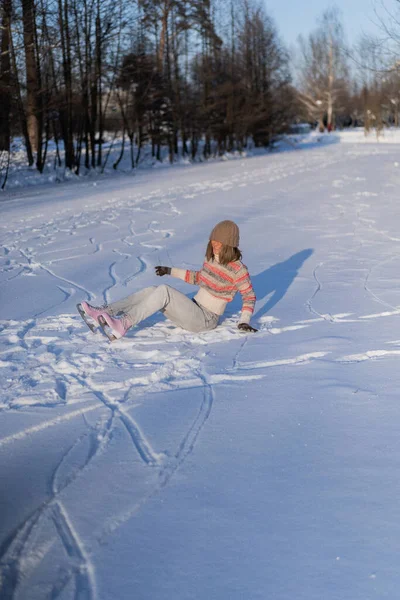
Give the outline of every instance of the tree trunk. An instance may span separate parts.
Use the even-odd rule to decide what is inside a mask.
[[[333,42],[332,35],[330,32],[329,45],[329,67],[328,80],[327,103],[327,123],[328,131],[331,131],[332,125],[333,103],[333,95],[334,73],[334,67],[333,60],[334,62],[333,51]]]
[[[74,155],[73,134],[72,103],[72,83],[71,50],[68,11],[68,0],[64,0],[64,5],[62,0],[58,0],[60,31],[63,69],[65,92],[65,106],[61,116],[63,123],[62,128],[63,132],[65,155],[65,163],[66,167],[72,170],[74,166],[75,159]]]
[[[191,140],[191,154],[192,160],[195,160],[197,152],[198,146],[198,141],[196,136],[193,132]]]
[[[128,136],[129,134],[130,144],[130,148],[131,164],[131,168],[134,169],[135,167],[134,147],[134,133],[133,131],[129,131]]]
[[[122,136],[122,141],[121,148],[119,156],[115,162],[114,161],[113,168],[115,170],[117,170],[118,166],[122,159],[124,154],[125,144],[125,126],[124,124]]]
[[[15,89],[15,93],[17,98],[18,110],[18,114],[21,128],[25,143],[28,161],[29,166],[32,166],[34,162],[32,148],[31,143],[29,137],[26,116],[23,104],[20,84],[18,74],[18,70],[17,63],[13,41],[11,33],[11,24],[9,30],[9,35],[11,54],[12,65],[14,80]]]
[[[136,165],[138,165],[139,160],[143,144],[143,127],[140,123],[138,126],[138,136],[137,145],[138,145],[136,157]]]
[[[2,112],[2,116],[0,120],[0,151],[10,151],[10,138],[11,134],[10,127],[11,101],[11,50],[10,27],[12,8],[11,0],[3,0],[3,9],[1,17],[2,34],[1,36],[0,75],[0,104]]]
[[[161,19],[161,29],[160,42],[158,52],[158,68],[160,73],[164,72],[163,71],[163,66],[164,54],[166,42],[167,34],[168,22],[170,7],[170,0],[165,0],[163,4],[162,14]]]
[[[45,124],[45,117],[44,94],[42,76],[40,62],[40,53],[37,27],[35,27],[35,32],[34,36],[35,42],[36,71],[37,75],[37,136],[38,140],[36,162],[37,169],[42,173],[45,165],[48,143],[48,137],[45,138],[45,146],[43,149],[43,135],[45,127],[46,127],[46,134],[48,131],[48,115],[46,118],[46,125]],[[50,89],[48,85],[46,89]],[[43,20],[45,18],[43,14]]]
[[[38,108],[38,100],[39,88],[37,66],[35,51],[35,12],[33,0],[22,0],[23,22],[23,31],[25,58],[26,74],[26,110],[28,133],[31,145],[34,152],[38,151],[39,139]]]
[[[98,91],[97,95],[98,99],[98,147],[97,166],[101,167],[102,159],[103,128],[102,99],[102,87],[101,83],[102,55],[101,22],[100,13],[100,1],[98,0],[98,4],[96,20],[96,66],[95,71],[96,83]]]

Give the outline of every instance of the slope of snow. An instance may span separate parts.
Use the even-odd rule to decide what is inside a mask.
[[[1,203],[0,440],[0,597],[6,599],[188,600],[193,599],[356,600],[397,598],[400,579],[398,568],[400,439],[398,433],[400,262],[398,144],[340,144],[332,137],[332,143],[297,144],[302,149],[240,160],[144,173],[135,176],[28,190]],[[83,298],[101,304],[153,284],[168,283],[192,295],[196,289],[171,278],[156,279],[153,266],[163,264],[195,268],[201,265],[208,235],[215,221],[232,218],[241,226],[241,247],[258,297],[253,323],[261,331],[245,336],[236,329],[241,302],[236,297],[216,330],[198,336],[178,329],[158,314],[129,332],[127,337],[111,345],[100,332],[90,333],[74,308]]]

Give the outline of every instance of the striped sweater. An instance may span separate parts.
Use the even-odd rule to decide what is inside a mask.
[[[199,286],[200,290],[195,297],[196,302],[215,314],[222,315],[228,302],[232,301],[237,292],[240,292],[242,299],[242,309],[240,322],[249,323],[254,310],[256,298],[249,274],[246,266],[239,261],[230,262],[226,265],[221,265],[217,257],[211,261],[205,261],[201,270],[195,271],[176,268],[172,268],[171,275],[181,279],[188,283]]]

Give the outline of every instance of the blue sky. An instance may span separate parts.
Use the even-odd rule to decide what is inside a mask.
[[[378,4],[383,0],[338,0],[330,2],[326,0],[265,0],[268,14],[273,17],[283,41],[289,46],[295,43],[299,33],[306,35],[316,27],[318,18],[324,10],[334,4],[340,9],[348,43],[353,44],[363,32],[379,34],[378,28],[372,21],[378,22],[374,10],[375,5],[382,15],[384,11]],[[390,9],[397,5],[396,0],[384,0],[386,7]]]

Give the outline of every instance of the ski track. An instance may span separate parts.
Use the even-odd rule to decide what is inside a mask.
[[[343,234],[345,236],[351,236],[359,243],[345,253],[347,257],[363,249],[365,245],[365,236],[370,235],[372,233],[386,241],[398,243],[400,238],[390,235],[387,231],[379,229],[374,226],[376,222],[375,219],[361,216],[362,212],[371,207],[366,203],[358,203],[355,207],[355,219],[353,222],[353,231]],[[387,264],[400,258],[400,249],[398,249],[396,244],[394,248],[390,245],[390,256],[381,260],[367,268],[363,284],[364,289],[373,301],[384,306],[392,311],[391,313],[386,312],[375,315],[360,316],[359,318],[364,319],[376,318],[380,316],[389,316],[389,314],[397,314],[399,307],[394,306],[381,298],[372,290],[369,283],[372,273],[379,272],[380,268]],[[316,288],[313,294],[306,304],[309,311],[319,317],[327,321],[334,322],[335,320],[330,313],[320,314],[315,308],[313,303],[317,296],[322,293],[323,287],[321,282],[316,273],[324,266],[335,263],[335,259],[330,259],[319,264],[314,269],[313,274],[316,284]],[[356,201],[361,197],[370,196],[377,196],[377,194],[369,192],[358,192],[354,194]],[[346,216],[347,213],[345,205],[338,204],[337,206],[341,211],[342,216]],[[335,234],[335,238],[339,237]]]
[[[91,431],[78,438],[61,459],[52,476],[49,498],[27,519],[7,541],[6,547],[1,548],[0,571],[2,575],[2,585],[1,590],[5,598],[13,598],[17,589],[18,582],[23,573],[21,569],[21,563],[25,555],[29,555],[31,549],[28,544],[31,535],[41,519],[50,516],[61,541],[70,560],[70,565],[65,573],[60,573],[58,579],[53,585],[53,591],[50,597],[55,598],[69,581],[74,576],[75,582],[76,597],[89,599],[95,598],[95,577],[93,565],[81,539],[71,523],[67,510],[61,500],[62,492],[79,478],[95,457],[106,448],[112,432],[114,415],[100,429]],[[82,465],[78,466],[73,472],[69,472],[63,484],[59,481],[59,474],[70,454],[90,436],[90,442],[89,450],[84,458]],[[36,559],[36,569],[40,563],[40,559]],[[50,540],[48,545],[53,545],[55,540]]]
[[[51,511],[53,522],[70,562],[68,573],[62,572],[53,586],[54,593],[59,593],[73,577],[80,597],[90,599],[95,597],[95,579],[93,566],[89,556],[84,549],[84,545],[68,516],[67,509],[60,499],[61,492],[75,481],[80,474],[96,456],[100,448],[104,447],[104,440],[109,438],[116,420],[120,420],[126,428],[136,450],[146,466],[160,466],[159,482],[152,495],[167,484],[173,474],[193,449],[203,426],[211,411],[213,394],[211,385],[206,383],[205,376],[199,374],[200,385],[204,384],[204,397],[197,416],[186,434],[179,444],[178,450],[168,463],[164,462],[164,455],[155,453],[139,426],[121,404],[128,399],[131,385],[120,402],[113,400],[103,391],[96,388],[88,377],[71,374],[83,388],[90,391],[111,413],[111,417],[104,428],[95,437],[103,441],[90,452],[85,462],[78,471],[68,475],[62,488],[57,483],[57,472],[67,459],[68,453],[63,458],[53,478],[52,491],[49,499],[22,525],[8,542],[7,547],[2,553],[0,567],[3,594],[11,599],[16,591],[21,574],[20,568],[23,558],[31,552],[30,541],[31,534],[44,515]],[[92,410],[96,410],[99,405],[89,405],[56,418],[42,422],[41,424],[0,440],[0,447],[27,437]],[[31,348],[25,340],[27,335],[35,326],[35,321],[30,321],[19,330],[18,335],[22,349],[29,351]],[[67,383],[58,380],[57,386],[63,389],[62,396],[64,400]],[[118,522],[126,521],[126,514],[123,520],[117,517],[112,530]],[[75,446],[82,441],[78,439]],[[71,361],[72,369],[75,364]]]
[[[73,526],[63,505],[60,501],[56,501],[53,508],[53,521],[59,536],[70,559],[70,564],[75,576],[75,587],[76,591],[75,596],[86,600],[93,600],[96,596],[95,573],[93,565],[85,549],[82,541]]]
[[[136,257],[136,259],[139,263],[139,268],[130,276],[123,281],[122,284],[126,287],[128,283],[138,276],[146,271],[147,267],[147,265],[144,259],[140,256]]]
[[[33,260],[33,256],[28,256],[24,251],[20,250],[21,253],[28,262],[29,266],[33,269],[37,268],[41,269],[48,274],[57,281],[61,281],[62,283],[66,283],[81,291],[89,300],[94,297],[94,294],[79,284],[54,273],[50,268],[44,265]],[[69,296],[62,301],[63,303]]]
[[[45,344],[46,354],[53,355],[53,363],[48,366],[58,389],[57,394],[64,405],[74,381],[84,393],[90,392],[93,400],[84,405],[34,426],[0,439],[0,448],[30,437],[46,429],[102,408],[109,411],[109,418],[94,432],[90,430],[91,450],[84,453],[80,464],[71,471],[68,462],[69,454],[82,446],[84,438],[80,437],[62,458],[54,474],[49,497],[9,539],[6,548],[2,549],[0,567],[2,590],[6,597],[12,598],[18,589],[18,582],[23,575],[24,559],[33,552],[37,554],[31,535],[51,516],[57,534],[64,548],[69,564],[67,571],[61,570],[52,584],[55,595],[73,580],[79,597],[90,599],[95,597],[96,584],[92,553],[85,550],[85,544],[69,517],[67,506],[62,500],[62,493],[79,479],[85,470],[107,446],[114,427],[120,421],[126,429],[134,448],[146,467],[156,468],[158,472],[157,484],[139,501],[135,501],[131,507],[107,520],[97,538],[98,543],[103,543],[111,533],[121,526],[167,485],[173,475],[193,451],[212,410],[215,394],[215,385],[256,378],[235,373],[207,374],[202,364],[203,344],[198,345],[195,336],[178,333],[186,338],[184,354],[191,358],[185,359],[172,342],[172,351],[165,337],[163,351],[167,356],[159,363],[159,351],[143,351],[144,368],[151,362],[154,366],[151,375],[143,377],[143,388],[138,398],[135,378],[125,379],[123,392],[119,400],[112,397],[105,391],[105,384],[95,384],[94,379],[99,369],[99,360],[110,362],[125,371],[130,360],[119,356],[112,361],[112,346],[98,347],[96,360],[81,363],[81,370],[77,372],[86,348],[88,358],[93,358],[93,345],[88,343],[94,334],[88,333],[82,335],[79,317],[66,317],[76,331],[74,347],[66,350],[62,343],[58,346],[52,335],[50,343],[34,346],[38,339],[46,340],[45,331],[54,332],[58,319],[31,320],[24,324],[3,324],[3,336],[10,328],[20,343],[20,350],[28,356],[33,347],[40,357],[39,348]],[[175,454],[168,456],[154,449],[139,425],[128,412],[131,404],[136,404],[147,390],[165,389],[165,386],[178,389],[201,390],[203,397],[195,417],[181,440],[177,440]],[[240,355],[252,338],[248,336],[241,340],[242,334],[231,330],[231,334],[238,342],[238,349],[233,360],[233,371],[265,370],[272,366],[307,364],[311,360],[318,358],[321,354],[302,356],[280,361],[249,363],[239,362]],[[133,344],[133,351],[140,360],[141,351],[140,334]],[[121,350],[128,349],[133,343],[127,339]],[[25,407],[15,408],[15,390],[13,396],[13,410],[24,411]],[[48,404],[36,405],[36,410],[44,410]],[[40,555],[36,560],[36,569],[40,564]],[[132,390],[136,390],[136,396],[130,397]],[[78,392],[74,389],[71,394],[76,397]],[[214,342],[220,341],[215,334]],[[21,360],[24,370],[27,365]],[[137,362],[135,370],[141,367]]]
[[[313,308],[313,302],[316,297],[322,289],[322,285],[317,276],[317,270],[321,267],[323,263],[321,263],[315,267],[313,271],[313,276],[316,283],[316,288],[313,294],[306,304],[310,312],[318,317],[323,318],[321,319],[326,320],[333,321],[325,315],[323,315]]]
[[[0,354],[4,358],[1,371],[9,385],[4,385],[5,398],[0,410],[23,413],[28,410],[44,416],[40,423],[24,428],[0,439],[0,449],[31,438],[39,433],[77,418],[85,419],[87,431],[76,439],[62,457],[53,474],[47,499],[12,532],[0,548],[0,595],[3,600],[13,600],[24,580],[24,563],[33,553],[37,569],[52,544],[59,543],[63,546],[67,566],[54,574],[49,598],[55,600],[73,580],[76,599],[93,600],[98,596],[94,561],[97,544],[87,542],[79,532],[70,515],[64,493],[70,486],[78,484],[84,473],[107,450],[115,428],[122,424],[132,444],[132,450],[146,468],[157,473],[156,484],[129,507],[106,519],[95,540],[101,544],[166,486],[177,470],[193,451],[211,414],[216,395],[216,386],[267,377],[270,368],[302,368],[314,361],[329,360],[343,365],[400,356],[400,350],[367,350],[349,355],[338,356],[329,349],[287,356],[275,360],[243,361],[241,357],[252,341],[252,336],[238,333],[233,324],[235,318],[225,320],[224,327],[208,334],[193,335],[159,324],[146,331],[137,331],[134,341],[128,338],[110,347],[100,333],[89,334],[78,316],[42,317],[44,313],[59,308],[78,292],[90,300],[96,295],[81,282],[69,279],[56,270],[69,260],[102,253],[112,244],[114,260],[108,263],[109,284],[102,290],[103,301],[110,301],[113,289],[127,284],[147,271],[149,263],[146,252],[153,253],[165,248],[165,242],[175,234],[172,229],[158,227],[158,221],[153,219],[142,228],[131,217],[132,212],[170,217],[182,214],[175,204],[177,197],[196,198],[218,191],[225,193],[239,186],[263,184],[320,170],[335,163],[340,159],[320,153],[314,166],[299,158],[292,159],[290,171],[274,160],[268,169],[241,170],[228,181],[209,181],[153,191],[149,194],[132,194],[127,201],[113,198],[100,208],[94,202],[85,205],[83,210],[73,215],[68,207],[44,224],[32,227],[33,216],[21,220],[3,246],[1,273],[10,273],[7,282],[41,271],[52,278],[64,296],[60,302],[35,314],[34,318],[21,323],[14,321],[0,322],[0,341],[4,346]],[[175,450],[171,455],[158,451],[129,410],[144,401],[146,394],[170,389],[200,391],[202,396],[196,414],[181,439],[175,440]],[[256,337],[285,334],[327,323],[337,327],[346,322],[362,324],[371,319],[391,317],[400,313],[400,309],[379,298],[370,287],[371,274],[396,256],[368,267],[363,286],[372,300],[391,310],[363,315],[321,313],[315,307],[315,301],[323,296],[322,268],[335,262],[334,258],[318,263],[312,271],[316,288],[305,305],[314,318],[276,327],[269,320]],[[204,347],[227,339],[237,344],[231,367],[224,372],[207,373],[204,366]],[[360,215],[369,205],[358,203],[352,231],[341,235],[355,239],[367,231],[396,244],[400,239],[374,227],[374,219]],[[49,538],[41,552],[35,545],[34,534],[50,520],[54,525],[54,538]],[[129,277],[119,277],[118,268],[128,259],[136,259],[139,268]],[[51,250],[61,233],[64,238],[80,235],[80,243]],[[103,226],[114,230],[120,237],[102,241],[92,228]],[[91,427],[84,415],[99,412],[108,415]],[[342,189],[349,183],[344,179],[333,182],[333,187]],[[56,408],[60,413],[48,419],[48,411]],[[76,452],[79,457],[78,465],[69,459]],[[362,241],[345,254],[359,251]],[[336,205],[345,217],[347,209],[344,205]],[[114,377],[116,372],[120,376],[117,392]],[[65,252],[67,256],[53,257],[56,252]],[[127,223],[125,230],[113,221]],[[130,374],[132,363],[135,367],[135,377]],[[177,342],[184,351],[176,351]],[[68,345],[63,335],[68,334]]]
[[[106,288],[103,292],[103,298],[104,304],[106,304],[110,302],[109,292],[113,289],[112,288],[117,285],[119,279],[115,273],[115,269],[117,262],[118,261],[114,261],[109,267],[109,276],[112,282],[110,286]]]

